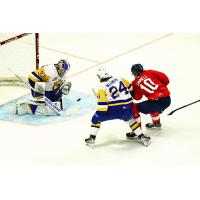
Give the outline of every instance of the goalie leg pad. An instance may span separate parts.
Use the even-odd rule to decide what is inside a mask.
[[[56,111],[55,113],[44,101],[25,100],[27,101],[17,102],[16,105],[15,114],[19,115],[30,114],[39,115],[48,116],[57,115]],[[60,102],[53,102],[57,107],[61,108]]]
[[[61,90],[57,89],[58,90],[47,91],[45,92],[45,96],[50,100],[53,102],[61,101],[59,100],[62,98],[62,94]]]

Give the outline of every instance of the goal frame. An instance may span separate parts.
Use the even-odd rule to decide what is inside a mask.
[[[17,40],[32,34],[34,34],[35,42],[34,40],[35,52],[35,69],[38,69],[39,67],[40,62],[39,51],[39,33],[23,33],[18,35],[17,35],[8,39],[1,41],[0,42],[0,47],[9,43]],[[0,86],[12,86],[10,85],[19,86],[24,86],[24,84],[19,80],[15,78],[6,78],[6,77],[1,80],[0,81]]]

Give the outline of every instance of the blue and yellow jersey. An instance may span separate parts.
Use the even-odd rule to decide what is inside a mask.
[[[51,65],[46,65],[38,69],[33,71],[29,76],[29,82],[30,82],[33,84],[31,85],[34,89],[34,83],[37,82],[45,82],[46,84],[45,90],[47,91],[51,91],[56,89],[60,87],[63,83],[65,81],[65,77],[60,77],[54,64],[49,64]]]
[[[102,82],[100,87],[97,93],[96,93],[98,100],[98,104],[97,111],[99,111],[106,112],[108,109],[108,107],[123,106],[123,105],[132,104],[132,98],[129,92],[129,91],[131,88],[131,84],[126,80],[122,78],[117,78],[113,77],[108,80],[109,81],[103,82]]]

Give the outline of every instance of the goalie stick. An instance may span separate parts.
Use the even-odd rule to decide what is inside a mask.
[[[59,115],[64,115],[64,112],[58,107],[54,104],[53,103],[52,101],[45,96],[44,100],[47,105],[55,112]],[[19,79],[29,88],[35,91],[35,89],[30,86],[23,78],[14,72],[9,68],[7,69],[12,73]]]
[[[199,102],[200,102],[200,98],[199,100],[193,102],[185,105],[174,110],[169,113],[168,115],[171,115],[177,111],[181,109],[196,103]]]

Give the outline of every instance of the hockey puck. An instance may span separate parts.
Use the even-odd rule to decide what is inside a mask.
[[[81,100],[81,98],[79,98],[78,97],[77,102]]]

